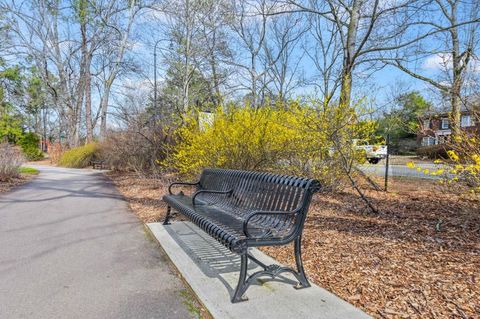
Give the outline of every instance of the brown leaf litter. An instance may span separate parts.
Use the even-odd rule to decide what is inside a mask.
[[[480,318],[480,214],[471,203],[438,191],[431,181],[398,180],[391,184],[391,189],[388,193],[366,190],[366,195],[379,210],[380,214],[371,214],[361,199],[351,190],[333,194],[319,194],[314,197],[305,226],[303,238],[303,258],[307,274],[312,281],[339,296],[377,318]],[[158,221],[163,217],[166,207],[161,200],[172,178],[168,176],[158,179],[141,178],[134,174],[111,173],[109,175],[126,198],[135,214],[144,222]],[[292,246],[279,247],[269,247],[262,250],[282,263],[294,266]]]

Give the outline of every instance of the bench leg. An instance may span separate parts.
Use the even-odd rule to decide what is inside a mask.
[[[311,286],[305,274],[301,254],[301,236],[298,236],[295,240],[294,245],[295,257],[297,269],[297,279],[299,282],[295,287],[296,289],[300,289],[309,287]]]
[[[170,216],[171,212],[171,207],[169,206],[167,206],[167,210],[166,215],[164,220],[163,225],[170,225],[170,222],[169,222],[171,215]]]
[[[240,271],[238,283],[232,299],[231,298],[232,303],[235,303],[248,300],[248,298],[244,297],[242,297],[248,287],[247,278],[248,254],[246,253],[241,255],[241,269]]]

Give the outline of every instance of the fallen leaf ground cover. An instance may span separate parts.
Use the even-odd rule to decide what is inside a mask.
[[[26,173],[24,173],[19,175],[19,176],[8,181],[0,181],[0,193],[3,193],[9,191],[14,188],[26,183],[35,177],[36,174]]]
[[[319,194],[314,197],[306,222],[303,239],[303,254],[306,271],[312,281],[378,318],[480,318],[480,212],[476,211],[472,203],[440,191],[432,181],[410,180],[397,180],[389,185],[391,190],[387,193],[366,189],[366,195],[379,210],[378,214],[370,213],[363,201],[352,190],[331,194]],[[109,175],[129,202],[132,209],[139,218],[145,222],[159,221],[163,217],[166,207],[161,200],[171,178],[150,179],[131,174],[110,173]],[[294,265],[293,248],[288,246],[262,249],[283,264]]]

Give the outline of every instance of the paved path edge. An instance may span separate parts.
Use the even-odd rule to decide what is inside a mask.
[[[177,221],[166,227],[160,223],[148,223],[147,225],[152,235],[157,241],[161,248],[180,275],[182,279],[213,318],[226,318],[230,319],[249,318],[255,313],[256,318],[292,318],[292,314],[297,318],[334,319],[347,318],[356,319],[371,318],[369,315],[330,292],[312,283],[312,287],[300,290],[295,290],[286,282],[268,282],[263,285],[252,285],[248,291],[249,301],[234,304],[230,303],[230,294],[225,287],[225,283],[235,286],[239,269],[220,274],[222,280],[217,280],[205,274],[213,269],[206,270],[210,265],[198,265],[197,263],[203,264],[202,257],[192,255],[186,247],[182,247],[187,236],[196,236],[195,241],[202,241],[209,236],[189,222]],[[258,259],[266,264],[277,263],[275,260],[254,248],[251,252]],[[212,238],[212,249],[215,253],[219,252],[218,247]],[[265,309],[265,304],[269,304],[269,309]]]

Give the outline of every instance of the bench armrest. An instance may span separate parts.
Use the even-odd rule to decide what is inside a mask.
[[[172,192],[172,187],[178,185],[191,186],[195,186],[199,184],[199,182],[192,183],[186,182],[174,182],[169,185],[168,190],[168,191],[170,195],[174,194]]]
[[[250,220],[254,217],[263,215],[274,216],[276,215],[281,216],[294,216],[300,212],[300,208],[299,208],[292,211],[255,211],[246,216],[248,217],[243,221],[243,231],[246,237],[249,238],[256,238],[250,235],[248,231],[248,225]]]
[[[226,194],[231,195],[233,191],[233,189],[227,191],[209,190],[200,190],[194,193],[193,197],[192,198],[192,204],[195,205],[195,198],[200,194],[204,193],[221,194]]]

